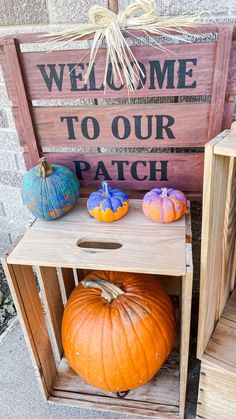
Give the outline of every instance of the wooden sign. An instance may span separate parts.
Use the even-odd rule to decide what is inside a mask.
[[[74,50],[27,53],[22,53],[22,63],[28,89],[31,99],[83,98],[97,98],[112,97],[127,97],[127,88],[113,77],[111,65],[108,66],[108,71],[104,82],[104,70],[106,53],[106,49],[101,49],[98,53],[87,83],[84,82],[84,75],[88,66],[89,50]],[[132,51],[140,65],[143,73],[140,77],[140,82],[137,90],[128,94],[132,97],[191,95],[209,94],[211,93],[214,70],[214,60],[216,48],[216,43],[196,44],[191,44],[168,45],[168,51],[163,51],[151,46],[133,47]]]
[[[207,140],[207,124],[209,116],[210,105],[205,103],[198,104],[171,104],[149,105],[111,106],[71,107],[37,107],[33,109],[33,113],[38,141],[41,147],[53,147],[57,146],[64,147],[72,146],[87,147],[133,147],[137,148],[144,147],[173,147],[192,146],[199,147],[204,145]]]
[[[95,187],[105,179],[109,180],[112,185],[124,188],[145,190],[154,187],[169,186],[192,192],[202,192],[203,158],[203,147],[206,142],[231,124],[233,109],[233,98],[236,91],[236,47],[232,39],[234,24],[204,25],[200,28],[196,28],[196,33],[206,33],[217,32],[218,37],[216,42],[182,43],[168,45],[166,52],[152,46],[140,46],[131,48],[140,65],[142,72],[137,90],[128,94],[126,86],[115,80],[110,65],[104,81],[105,49],[99,50],[88,81],[84,82],[84,75],[88,66],[89,50],[80,49],[28,52],[21,52],[19,44],[40,42],[40,35],[28,34],[2,40],[2,53],[0,57],[19,137],[24,150],[25,161],[28,168],[36,164],[39,157],[46,154],[52,163],[63,164],[75,171],[83,187]],[[90,99],[79,106],[58,106],[58,100],[67,100]],[[155,103],[155,97],[171,97],[165,103]],[[141,98],[154,98],[146,104]],[[47,104],[35,101],[50,100]],[[207,96],[207,100],[203,101],[201,96]],[[183,95],[185,99],[179,99]]]

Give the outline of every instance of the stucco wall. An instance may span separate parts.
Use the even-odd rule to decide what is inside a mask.
[[[23,233],[26,224],[30,221],[31,217],[27,210],[22,204],[20,193],[20,186],[25,167],[8,99],[2,74],[0,70],[0,253],[4,251],[17,236]],[[18,32],[28,32],[46,29],[48,24],[68,23],[78,21],[86,21],[89,8],[96,2],[89,0],[84,0],[80,1],[72,0],[0,0],[0,35],[8,34]],[[210,13],[213,18],[223,21],[228,20],[236,20],[236,0],[218,1],[220,0],[199,0],[194,2],[191,0],[161,0],[157,2],[161,14],[170,14],[193,13],[205,11],[206,15],[205,20],[210,20]],[[130,2],[126,0],[119,1],[120,8],[127,6]],[[106,6],[106,2],[101,0],[98,3]]]

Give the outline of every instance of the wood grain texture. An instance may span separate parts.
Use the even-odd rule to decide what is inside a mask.
[[[31,167],[37,163],[39,158],[39,153],[30,111],[27,94],[25,88],[25,84],[21,70],[21,64],[19,60],[19,48],[14,39],[9,39],[4,42],[4,48],[8,65],[7,67],[10,73],[7,77],[9,79],[12,86],[13,92],[10,97],[11,99],[13,108],[20,110],[20,118],[16,121],[16,125],[21,145],[24,150],[24,158],[28,167]],[[9,87],[9,80],[7,84]]]
[[[180,352],[180,399],[179,414],[180,418],[184,418],[186,395],[187,383],[188,365],[189,351],[190,333],[191,311],[192,297],[193,275],[192,248],[191,242],[186,245],[186,274],[182,276],[181,289],[181,329]]]
[[[231,373],[204,360],[203,359],[201,366],[201,370],[199,388],[199,392],[197,410],[197,418],[216,419],[224,419],[235,418],[236,404],[236,378],[235,374]]]
[[[212,95],[211,98],[211,105],[209,119],[209,123],[208,138],[211,139],[218,135],[221,131],[224,113],[224,106],[227,83],[229,65],[230,61],[230,57],[232,41],[233,31],[233,23],[232,26],[224,27],[219,28],[218,39],[215,60]]]
[[[133,147],[137,148],[142,147],[199,147],[204,145],[208,139],[207,134],[209,113],[210,105],[205,103],[193,104],[169,104],[114,106],[105,107],[101,106],[77,107],[45,107],[33,108],[33,115],[39,146],[44,147],[67,147],[71,146],[88,147]]]
[[[61,295],[56,269],[52,267],[36,267],[36,272],[42,294],[42,298],[48,327],[52,342],[52,345],[54,352],[57,361],[61,359],[63,352],[62,342],[61,337],[61,329],[62,319],[64,308]]]
[[[236,128],[234,125],[231,131],[227,131],[227,135],[224,136],[220,142],[215,145],[214,150],[214,154],[219,155],[227,156],[236,158]]]
[[[186,96],[195,95],[211,94],[212,86],[216,43],[187,44],[168,45],[168,51],[162,51],[150,46],[132,47],[133,53],[138,61],[142,63],[146,69],[146,80],[145,85],[138,90],[128,93],[126,87],[120,88],[122,83],[116,82],[115,89],[106,86],[106,98],[113,97],[120,97],[173,96],[182,95]],[[97,54],[94,67],[95,77],[95,82],[91,80],[85,86],[83,80],[86,69],[90,50],[79,50],[53,51],[47,54],[44,52],[26,52],[21,54],[24,74],[27,82],[27,88],[31,99],[39,99],[100,98],[104,98],[104,87],[102,88],[104,73],[106,50],[101,48]],[[155,71],[154,78],[154,82],[150,84],[150,61],[159,61],[162,72],[165,60],[171,60],[171,72],[174,71],[174,80],[167,82],[166,73],[163,80],[158,84]],[[59,70],[58,75],[63,77],[63,83],[60,91],[54,81],[52,84],[51,91],[48,90],[41,72],[39,65],[45,65],[45,72],[50,64],[56,64],[55,69]],[[183,87],[183,80],[179,78],[179,65],[181,60],[197,60],[195,63],[187,62],[183,77],[185,87]],[[75,71],[77,76],[76,82],[77,87],[71,85],[71,78],[69,74],[77,64],[82,62],[82,67],[77,67]],[[67,64],[73,64],[69,68]],[[66,65],[60,67],[59,64]]]
[[[220,317],[231,292],[235,285],[236,260],[235,244],[236,240],[236,160],[227,149],[232,150],[235,139],[235,132],[233,128],[231,132],[225,131],[205,146],[205,158],[204,181],[203,204],[202,242],[201,259],[200,305],[199,312],[198,349],[198,357],[201,358],[210,338],[216,324]]]
[[[7,257],[2,259],[3,266],[8,283],[17,311],[31,359],[44,399],[48,398],[53,383],[56,375],[56,368],[49,336],[47,330],[39,296],[31,266],[26,266],[8,265]]]
[[[209,342],[203,356],[204,360],[222,368],[235,374],[235,381],[236,379],[236,304],[235,306],[236,298],[236,288],[229,299]]]
[[[205,146],[204,176],[203,197],[202,234],[201,257],[200,293],[199,316],[197,356],[201,358],[216,324],[219,315],[218,310],[222,263],[222,244],[224,223],[229,167],[229,162],[227,157],[214,155],[214,146],[226,135],[226,131],[216,137]]]
[[[127,396],[123,399],[117,398],[116,394],[107,392],[105,393],[91,386],[83,381],[70,367],[66,359],[63,358],[59,368],[57,378],[54,383],[50,398],[51,400],[60,402],[62,397],[68,404],[73,403],[92,408],[116,412],[158,417],[164,418],[169,417],[177,417],[178,412],[179,398],[178,358],[177,347],[172,353],[166,363],[154,378],[145,385],[129,392]]]
[[[18,33],[14,35],[10,35],[4,36],[0,38],[0,45],[7,39],[11,39],[15,37],[17,41],[21,44],[45,42],[46,36],[50,37],[50,33],[40,32],[42,33]],[[193,34],[217,33],[220,27],[232,25],[232,23],[222,22],[205,22],[207,23],[200,24],[196,26],[188,28],[188,33]],[[130,37],[135,36],[144,36],[144,33],[142,31],[134,30],[130,32]],[[179,34],[179,32],[175,30],[170,30],[170,34]],[[127,34],[123,33],[125,37],[128,37]],[[86,37],[81,38],[86,40]],[[155,35],[150,34],[151,37]],[[74,27],[74,24],[71,25]]]
[[[222,242],[222,267],[220,284],[218,308],[219,316],[220,316],[224,308],[229,296],[233,289],[235,284],[235,275],[236,271],[235,262],[236,230],[236,159],[232,157],[229,158],[229,170],[228,179],[226,200],[224,220],[224,224]]]
[[[10,263],[23,263],[32,265],[92,269],[111,270],[127,272],[138,272],[181,276],[186,272],[185,259],[185,222],[184,218],[176,222],[166,225],[156,224],[145,217],[141,209],[142,201],[130,200],[128,214],[117,222],[107,224],[99,222],[89,216],[86,207],[86,200],[80,199],[76,208],[55,223],[37,220],[25,235],[8,257]],[[118,249],[105,249],[93,248],[89,249],[78,247],[77,242],[88,240],[98,242],[122,243],[122,247]]]
[[[236,93],[236,39],[234,39],[232,43],[230,58],[230,63],[228,77],[227,84],[227,88],[226,90],[228,95],[235,95]],[[236,30],[236,26],[234,26],[234,31]],[[234,32],[234,36],[235,38],[235,34]]]
[[[75,172],[75,165],[74,161],[80,162],[82,178],[79,173],[78,177],[82,187],[100,187],[102,180],[104,180],[104,173],[108,172],[108,179],[113,187],[141,190],[148,190],[152,188],[163,187],[169,187],[185,191],[189,191],[198,192],[202,190],[203,178],[203,153],[151,153],[147,154],[139,153],[122,153],[112,154],[102,153],[98,154],[76,153],[50,153],[44,153],[51,163],[64,165]],[[151,168],[155,168],[159,171],[151,175]],[[121,165],[120,174],[118,172],[118,165]],[[166,178],[169,180],[160,180],[162,176],[162,179]],[[88,170],[84,170],[87,166]]]
[[[63,305],[65,305],[71,292],[72,292],[76,285],[74,275],[73,269],[63,268],[59,268],[58,266],[57,271],[58,279],[60,288]]]

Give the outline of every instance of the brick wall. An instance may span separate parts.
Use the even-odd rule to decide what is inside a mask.
[[[20,187],[22,176],[25,171],[25,167],[8,99],[2,74],[0,69],[0,253],[4,251],[9,245],[18,235],[22,234],[27,223],[31,221],[32,217],[22,204],[20,193]],[[32,0],[0,0],[0,35],[5,35],[10,33],[39,31],[46,30],[48,24],[53,24],[66,23],[78,21],[86,21],[88,10],[95,2],[91,0],[34,0],[32,8]],[[227,0],[223,1],[215,0],[199,0],[194,2],[191,0],[159,0],[157,2],[161,14],[172,14],[206,12],[204,20],[210,20],[210,15],[217,20],[236,20],[236,0]],[[131,2],[126,0],[119,0],[120,9],[126,6]],[[100,0],[98,3],[106,6],[106,1]]]

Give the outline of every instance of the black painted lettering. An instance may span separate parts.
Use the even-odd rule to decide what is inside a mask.
[[[93,117],[88,116],[88,117],[83,118],[82,122],[81,123],[81,130],[84,137],[90,140],[93,140],[99,137],[100,133],[100,129],[98,121]],[[91,127],[92,129],[89,130],[89,124]],[[90,132],[93,131],[92,133]],[[90,121],[90,124],[89,123]]]
[[[193,69],[191,68],[187,70],[187,63],[192,63],[195,67],[197,64],[197,59],[179,59],[179,64],[178,79],[178,83],[177,88],[196,88],[197,84],[197,82],[195,81],[188,85],[186,83],[186,77],[192,78],[193,76]]]
[[[146,115],[146,117],[141,116],[137,115],[134,115],[133,118],[134,118],[135,128],[135,135],[137,139],[141,140],[145,140],[151,137],[152,133],[152,120],[153,116],[151,115]],[[144,124],[144,118],[147,118],[147,125],[146,134],[143,133],[142,127]]]
[[[90,164],[86,161],[73,161],[75,165],[76,173],[77,177],[79,180],[83,180],[83,172],[89,171],[91,167]]]
[[[112,132],[115,138],[123,140],[128,138],[130,134],[131,130],[129,119],[123,116],[118,116],[114,118],[112,122]],[[121,135],[120,121],[124,122],[123,123],[123,132]]]
[[[147,179],[147,176],[146,175],[142,176],[143,177],[138,176],[137,169],[138,169],[138,165],[140,165],[140,164],[146,167],[146,161],[136,161],[132,163],[131,168],[131,174],[134,179],[138,181],[143,181]]]
[[[168,161],[165,161],[163,160],[159,162],[157,161],[149,161],[150,167],[150,176],[149,180],[154,181],[158,180],[163,181],[168,181],[167,171]],[[159,179],[157,179],[157,172],[160,172],[161,174]],[[157,164],[161,163],[161,168],[157,168]]]
[[[49,64],[47,66],[43,64],[36,65],[39,69],[46,85],[48,90],[48,91],[52,92],[53,82],[54,82],[57,87],[58,91],[61,91],[62,89],[63,78],[64,72],[65,64],[57,64],[59,68],[59,72],[57,72],[56,68],[56,64]],[[49,74],[47,73],[46,66],[49,70]]]
[[[156,80],[160,89],[161,88],[162,88],[164,84],[165,78],[166,80],[165,87],[168,89],[174,89],[174,69],[176,60],[165,60],[162,69],[161,66],[160,61],[149,61],[150,65],[150,85],[149,89],[156,89]]]
[[[89,80],[89,91],[100,91],[104,90],[104,86],[102,83],[98,88],[96,85],[96,77],[94,65],[95,67],[94,63],[93,65],[90,72],[88,80]],[[88,63],[87,66],[89,65]]]
[[[87,84],[84,84],[83,81],[83,73],[78,69],[84,70],[85,66],[84,63],[71,63],[73,64],[68,64],[70,80],[71,87],[71,91],[87,91]],[[78,87],[78,82],[81,82],[81,86],[83,87]]]
[[[112,178],[110,177],[108,172],[103,161],[98,161],[96,172],[94,178],[94,180],[100,180],[98,179],[102,176],[104,180],[112,180]]]
[[[74,127],[74,121],[77,122],[78,122],[78,117],[76,116],[61,116],[60,119],[61,123],[62,122],[66,121],[67,125],[68,136],[68,140],[74,140],[76,139]]]
[[[117,164],[118,173],[118,177],[117,179],[118,181],[123,180],[125,180],[124,171],[124,165],[129,165],[129,161],[117,160],[112,160],[111,163],[112,165],[116,165]]]
[[[175,138],[174,134],[171,128],[169,127],[173,125],[175,121],[173,117],[169,115],[156,115],[156,139],[164,139],[164,130],[168,138],[173,139]]]

